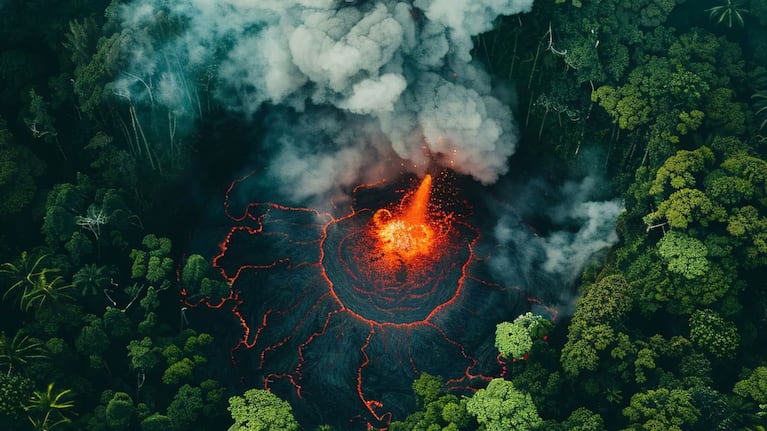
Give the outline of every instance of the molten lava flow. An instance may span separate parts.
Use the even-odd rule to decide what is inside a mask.
[[[394,216],[389,210],[383,209],[377,211],[373,219],[378,237],[380,249],[389,257],[395,256],[404,260],[408,260],[417,256],[429,254],[434,243],[434,231],[427,221],[429,200],[431,191],[432,177],[427,174],[416,191],[411,196],[406,196],[400,204],[401,216]],[[411,201],[407,207],[403,209],[405,201],[409,197]]]
[[[469,223],[467,202],[458,200],[451,207],[443,174],[433,180],[427,175],[419,187],[401,196],[397,186],[379,187],[383,184],[358,186],[350,212],[336,217],[311,208],[292,207],[273,202],[238,201],[236,197],[249,196],[238,189],[252,174],[233,182],[225,195],[224,212],[233,223],[212,262],[231,287],[226,297],[214,296],[199,287],[186,286],[182,293],[185,306],[230,310],[233,324],[241,328],[231,354],[244,384],[271,390],[292,403],[297,416],[315,426],[326,422],[342,430],[359,421],[357,429],[385,429],[392,420],[402,420],[411,412],[414,399],[402,395],[409,390],[407,383],[424,373],[443,376],[448,390],[461,395],[485,386],[492,378],[505,375],[506,364],[487,354],[487,334],[493,334],[497,323],[528,308],[546,306],[535,298],[526,298],[518,286],[501,284],[483,278],[493,244],[482,242],[480,230]],[[326,397],[331,392],[340,396]]]

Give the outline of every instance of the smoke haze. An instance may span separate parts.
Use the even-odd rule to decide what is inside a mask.
[[[511,204],[493,205],[497,220],[493,231],[498,247],[489,263],[496,279],[521,287],[549,304],[557,304],[560,313],[568,314],[572,312],[577,294],[574,288],[583,269],[596,257],[618,241],[615,230],[618,217],[625,210],[621,199],[605,199],[607,181],[596,174],[590,174],[577,181],[568,181],[558,185],[536,177],[511,186],[504,186],[507,195],[513,197]],[[587,155],[584,159],[592,159],[595,155]]]

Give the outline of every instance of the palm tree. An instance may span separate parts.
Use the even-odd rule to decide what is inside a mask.
[[[7,373],[9,376],[14,368],[23,366],[27,364],[32,360],[45,358],[47,357],[42,343],[23,334],[19,330],[10,341],[6,336],[4,332],[0,332],[0,366],[8,366]]]
[[[5,291],[2,297],[4,301],[11,293],[21,290],[22,298],[34,285],[34,279],[46,271],[46,269],[39,269],[41,263],[48,255],[42,255],[38,257],[34,258],[24,251],[17,262],[7,262],[0,265],[0,272],[8,275],[11,279],[12,284]]]
[[[93,295],[99,294],[109,283],[110,277],[108,276],[106,267],[92,264],[86,264],[74,274],[73,279],[74,286],[80,289],[82,296]]]
[[[45,392],[41,391],[34,391],[32,396],[24,407],[25,411],[33,413],[28,417],[33,426],[36,431],[49,431],[57,426],[72,421],[64,414],[76,405],[73,400],[68,399],[71,393],[70,389],[61,390],[61,391],[54,390],[54,384],[50,383]]]
[[[756,107],[755,115],[758,122],[761,118],[761,123],[759,124],[758,131],[760,131],[767,126],[767,92],[757,92],[751,96],[755,101],[755,109]]]
[[[59,275],[48,282],[48,272],[43,272],[35,278],[33,287],[24,294],[21,299],[21,305],[25,312],[34,306],[38,308],[42,307],[47,302],[63,300],[64,298],[71,299],[73,298],[67,293],[74,285],[65,283],[63,277]],[[59,272],[54,269],[49,272]]]
[[[719,425],[719,429],[734,429],[748,431],[764,431],[762,419],[759,414],[760,410],[752,403],[740,397],[732,397],[729,401],[726,416]]]
[[[724,4],[707,9],[706,9],[711,19],[716,21],[717,24],[726,23],[728,28],[732,28],[733,22],[738,23],[742,28],[744,25],[744,21],[742,15],[750,12],[746,9],[741,7],[740,1],[736,0],[724,0]]]

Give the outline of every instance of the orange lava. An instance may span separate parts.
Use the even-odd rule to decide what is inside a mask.
[[[380,248],[386,256],[407,260],[430,253],[434,245],[435,235],[433,228],[428,224],[428,207],[432,182],[432,176],[427,174],[416,191],[412,194],[405,196],[400,204],[400,214],[393,214],[387,209],[378,210],[375,214],[373,219]],[[405,201],[411,199],[406,207]]]

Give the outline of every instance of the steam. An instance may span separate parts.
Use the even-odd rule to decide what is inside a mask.
[[[416,172],[433,159],[488,185],[508,171],[507,160],[514,152],[518,137],[507,101],[495,94],[488,75],[471,57],[472,36],[491,29],[495,17],[529,11],[533,0],[417,0],[413,1],[285,0],[188,0],[180,3],[164,0],[136,0],[122,7],[119,13],[132,42],[130,67],[115,84],[117,91],[134,101],[161,105],[180,118],[193,119],[203,114],[206,97],[211,96],[226,107],[250,115],[268,104],[299,126],[282,128],[283,121],[275,118],[271,146],[276,152],[269,171],[284,184],[302,184],[295,197],[327,195],[354,181],[348,176],[379,169],[381,154],[402,159]]]
[[[515,208],[504,208],[499,210],[500,215],[494,229],[495,238],[501,247],[489,263],[497,278],[513,285],[524,287],[532,294],[546,299],[550,303],[569,304],[576,295],[567,288],[573,286],[588,263],[619,240],[615,231],[617,219],[624,208],[620,199],[601,200],[603,179],[591,174],[580,181],[569,181],[556,188],[541,180],[531,180],[521,187],[528,192],[518,195],[516,201],[521,203]],[[539,232],[526,220],[534,216],[544,220],[547,230]],[[519,274],[520,267],[525,269]],[[560,307],[560,311],[567,311]]]
[[[551,219],[558,225],[574,225],[578,227],[576,231],[555,231],[542,240],[542,244],[546,257],[542,267],[546,272],[559,274],[567,281],[572,282],[592,257],[600,251],[605,250],[618,241],[615,229],[618,217],[623,210],[621,199],[605,201],[595,201],[590,199],[597,182],[595,177],[589,176],[579,183],[569,182],[562,187],[561,196],[572,196],[551,210]]]

